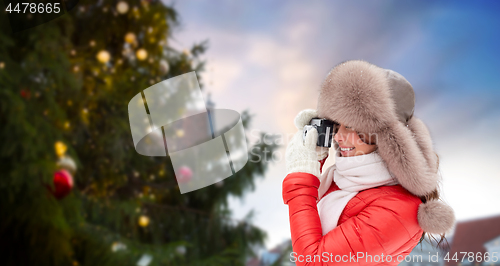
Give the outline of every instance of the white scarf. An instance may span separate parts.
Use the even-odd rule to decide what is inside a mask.
[[[323,236],[336,227],[340,216],[343,210],[347,204],[359,191],[383,185],[396,185],[398,183],[388,170],[383,160],[376,151],[371,153],[357,156],[345,157],[341,157],[336,152],[335,160],[335,164],[328,168],[320,177],[319,196],[318,210],[321,222]],[[336,184],[341,189],[330,193],[323,198],[322,197],[332,184],[332,179]]]

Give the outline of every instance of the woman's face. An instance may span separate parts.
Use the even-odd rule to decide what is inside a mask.
[[[358,135],[356,131],[351,128],[347,127],[343,124],[341,124],[339,130],[334,136],[334,140],[338,143],[342,157],[347,157],[368,154],[376,150],[377,145],[370,145],[363,142]]]

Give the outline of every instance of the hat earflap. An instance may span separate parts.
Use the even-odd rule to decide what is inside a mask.
[[[413,137],[415,140],[427,162],[428,167],[437,173],[438,167],[438,159],[436,154],[433,149],[431,137],[428,129],[424,123],[419,119],[414,116],[408,120],[408,129],[413,133]]]
[[[436,172],[432,170],[428,167],[427,162],[413,136],[413,133],[402,123],[398,121],[394,121],[379,131],[377,136],[378,152],[385,161],[390,172],[394,174],[400,184],[411,193],[418,196],[424,196],[430,193],[436,189],[438,180],[438,176]]]
[[[455,223],[455,215],[453,209],[448,205],[437,199],[433,199],[419,205],[418,214],[417,218],[420,226],[425,232],[436,234],[442,234],[450,231]],[[408,122],[408,128],[412,133],[413,137],[426,160],[427,166],[433,173],[437,173],[438,169],[438,158],[432,147],[432,142],[429,131],[424,123],[419,119],[413,116]],[[438,183],[442,179],[438,176]]]

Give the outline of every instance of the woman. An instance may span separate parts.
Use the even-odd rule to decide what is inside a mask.
[[[339,263],[343,265],[398,265],[424,237],[424,233],[440,234],[442,239],[455,223],[454,211],[448,206],[439,200],[438,156],[433,150],[430,136],[425,124],[413,115],[415,99],[412,86],[403,76],[391,70],[381,68],[362,60],[352,60],[341,63],[332,69],[321,86],[317,111],[308,109],[299,113],[295,119],[295,124],[299,130],[289,144],[286,151],[287,175],[283,182],[283,200],[289,207],[290,224],[293,249],[290,259],[298,265],[331,265]],[[314,117],[325,118],[337,123],[334,132],[335,164],[322,173],[321,169],[328,155],[328,151],[316,146],[318,135],[316,129],[308,130],[305,141],[301,138],[303,129]]]

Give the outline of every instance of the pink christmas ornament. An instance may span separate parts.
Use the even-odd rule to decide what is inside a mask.
[[[192,171],[189,167],[185,166],[183,166],[179,168],[176,175],[178,182],[183,183],[189,182],[191,180],[192,176]]]

